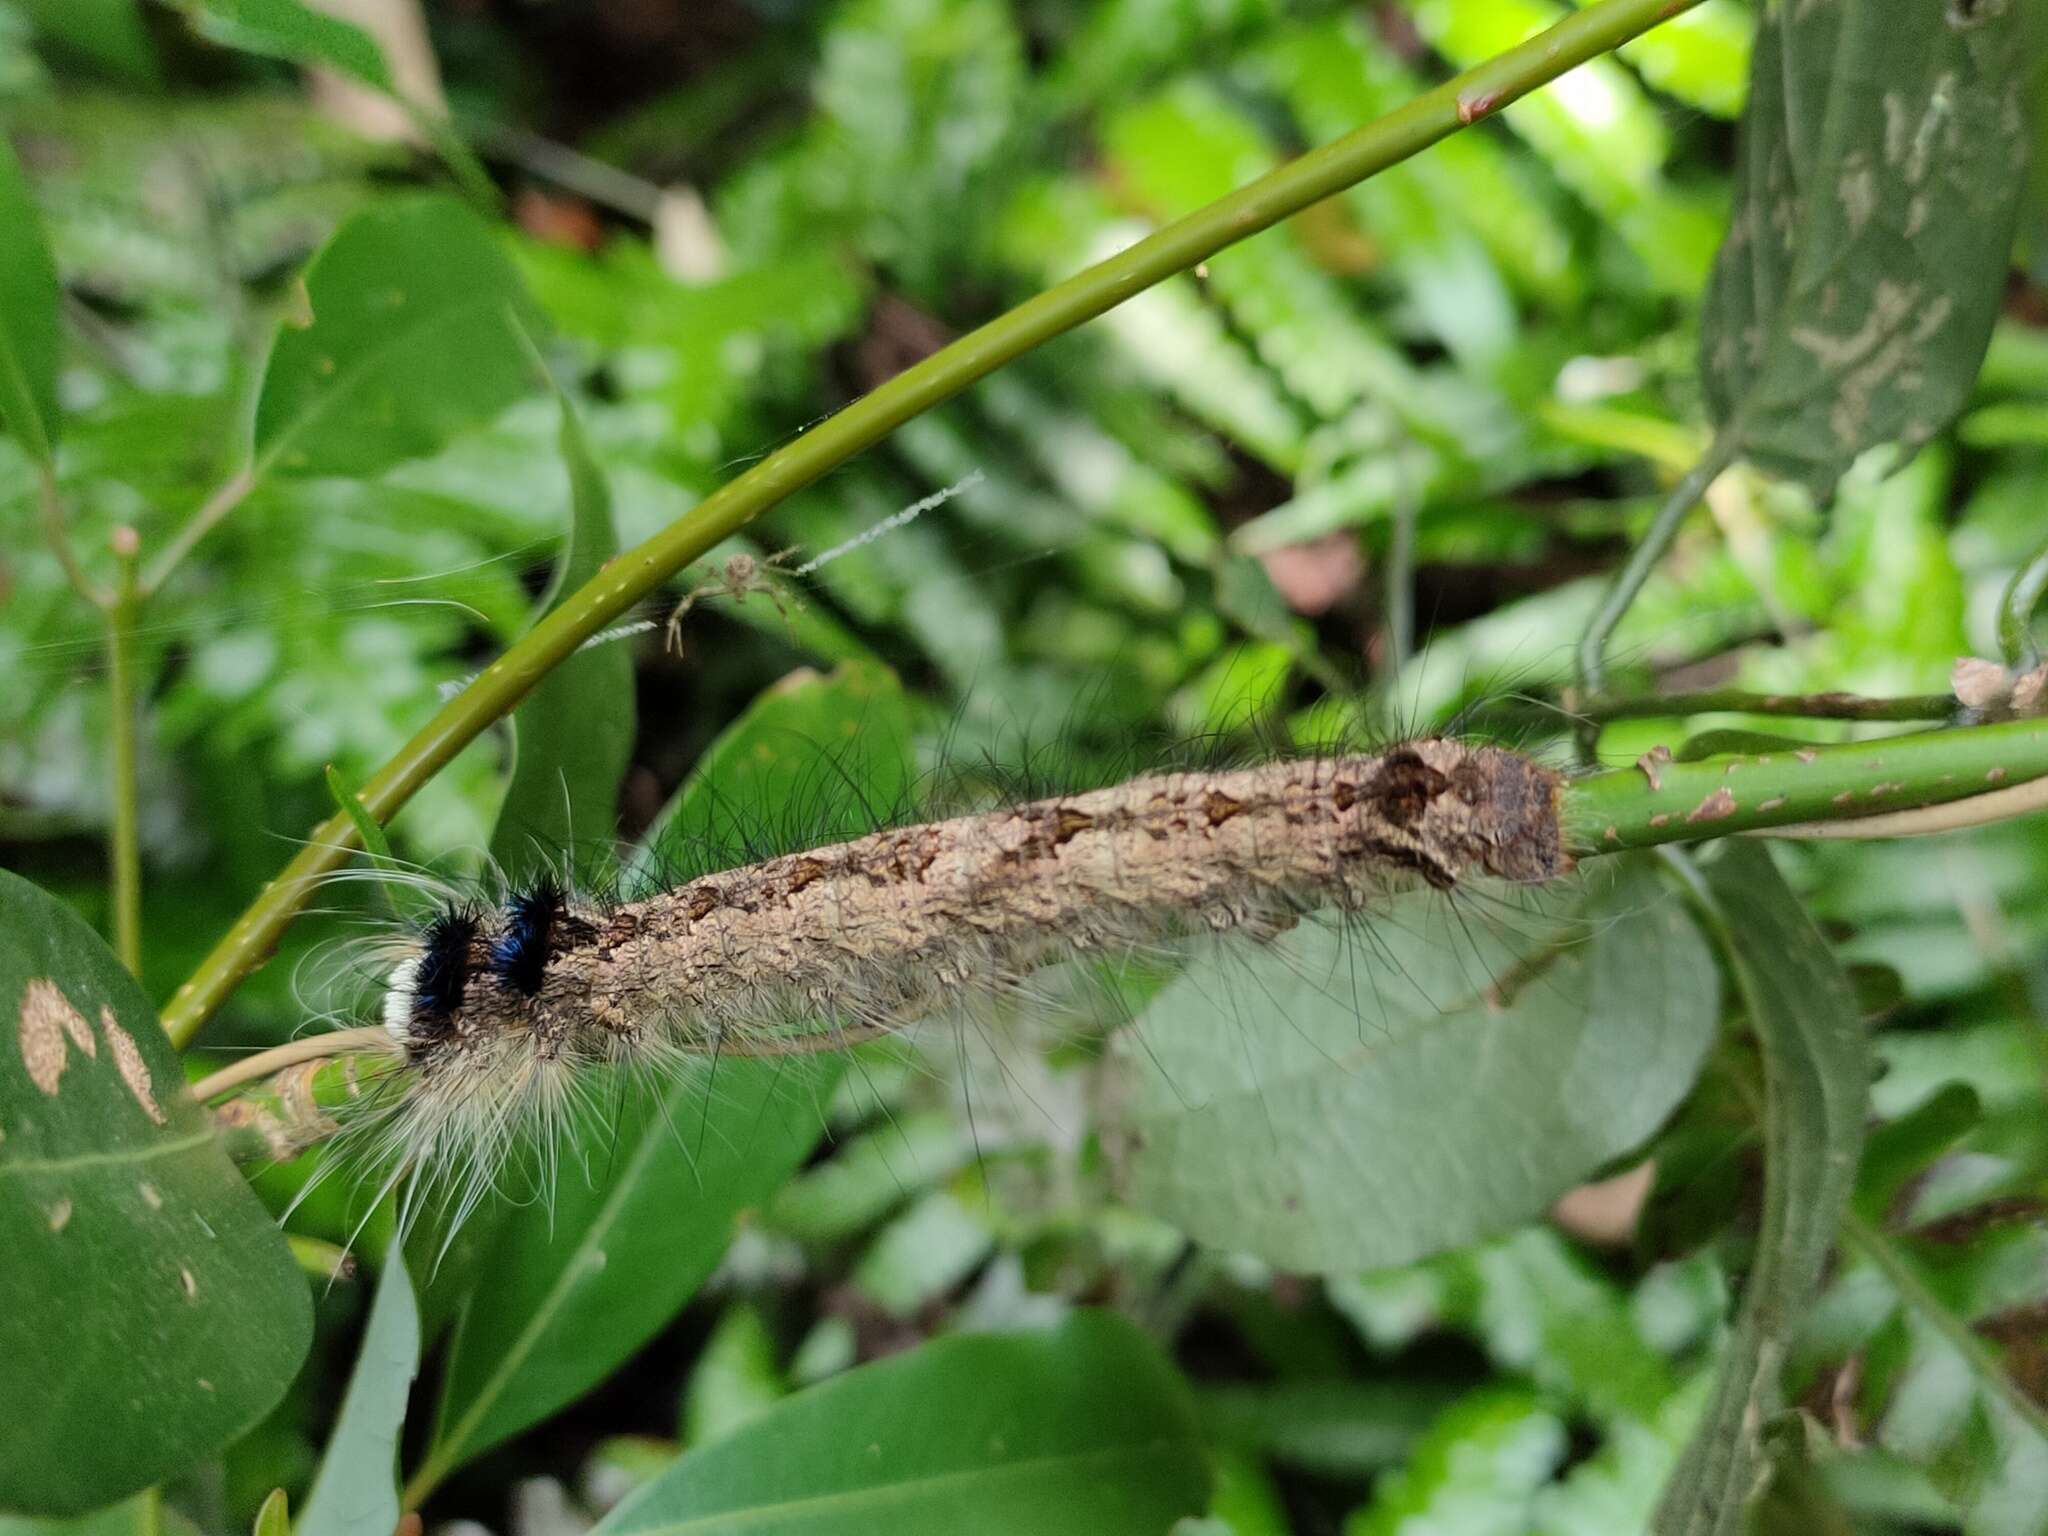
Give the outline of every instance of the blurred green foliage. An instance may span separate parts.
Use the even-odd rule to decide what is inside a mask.
[[[350,40],[277,3],[0,0],[0,109],[64,286],[62,494],[79,558],[104,582],[116,527],[159,551],[237,467],[266,371],[297,368],[317,393],[322,325],[291,329],[340,242],[423,219],[466,227],[395,243],[474,262],[415,274],[453,310],[483,293],[526,313],[562,402],[492,326],[391,371],[384,436],[355,424],[256,486],[151,601],[142,621],[147,991],[165,996],[332,802],[326,770],[359,784],[528,620],[575,513],[581,568],[607,502],[618,545],[644,538],[748,461],[991,313],[1562,15],[1552,0],[1416,0],[1364,8],[1299,0],[765,0],[712,7],[430,5],[447,92],[516,212],[499,225],[418,190],[451,175],[427,153],[364,139],[315,110],[282,54],[379,78]],[[655,633],[630,645],[640,724],[618,809],[621,836],[742,847],[858,812],[776,741],[865,732],[849,783],[893,803],[915,768],[1058,753],[1080,774],[1187,735],[1435,728],[1476,702],[1556,690],[1609,567],[1707,437],[1695,360],[1708,268],[1731,215],[1752,13],[1715,0],[1542,95],[1155,290],[911,424],[679,578],[671,596],[718,588],[731,555],[827,550],[970,472],[974,487],[781,594],[711,594],[670,656]],[[718,1071],[637,1109],[565,1182],[553,1223],[526,1209],[412,1265],[439,1420],[416,1392],[405,1464],[448,1475],[427,1511],[553,1536],[677,1467],[744,1481],[800,1454],[820,1404],[912,1400],[979,1430],[985,1350],[1051,1375],[1073,1420],[1044,1454],[1080,1465],[1083,1426],[1158,1433],[1115,1443],[1149,1520],[1189,1513],[1184,1532],[1638,1532],[1701,1415],[1752,1245],[1759,1150],[1747,1046],[1726,1030],[1694,1094],[1650,1144],[1658,1175],[1639,1224],[1545,1223],[1404,1268],[1302,1279],[1120,1204],[1090,1110],[1103,1050],[1090,1033],[998,1049],[972,1031],[806,1073]],[[1857,1216],[1873,1240],[1845,1253],[1793,1347],[1791,1464],[1869,1530],[2048,1531],[2048,1447],[2011,1393],[2041,1401],[2044,1375],[2048,837],[2038,822],[1933,842],[1821,847],[1782,861],[1847,959],[1890,975]],[[2048,478],[2048,344],[2041,288],[2015,282],[1962,422],[1888,479],[1885,449],[1852,468],[1831,508],[1744,469],[1725,476],[1616,636],[1616,685],[1709,680],[1772,690],[1937,691],[1957,655],[1994,653],[1997,593],[2040,542]],[[108,722],[100,629],[40,544],[34,456],[17,432],[0,457],[0,857],[100,919]],[[95,1518],[109,1530],[246,1529],[269,1490],[383,1477],[391,1446],[350,1411],[404,1392],[414,1297],[386,1269],[324,1292],[309,1365],[268,1421],[182,1482]],[[504,732],[468,748],[397,820],[397,853],[462,877],[519,840],[499,818],[515,753]],[[309,921],[236,999],[210,1044],[272,1044],[301,1027],[295,963],[338,924]],[[382,1253],[388,1231],[330,1184],[297,1206],[288,1229]],[[1381,579],[1398,522],[1412,523],[1418,650],[1390,656]],[[1601,750],[1621,762],[1694,728],[1666,718],[1610,726]],[[1123,1313],[1008,1345],[933,1336],[1058,1322],[1084,1304]],[[914,1518],[963,1529],[938,1471]],[[859,1487],[860,1468],[819,1465],[818,1497]],[[548,836],[607,845],[615,828],[570,820]],[[292,1166],[258,1183],[281,1206],[305,1175]],[[326,904],[359,918],[371,898],[339,884]],[[556,1479],[554,1503],[512,1493],[526,1476]]]

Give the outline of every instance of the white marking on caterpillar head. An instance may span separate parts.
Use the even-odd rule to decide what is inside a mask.
[[[388,1034],[402,1047],[411,1041],[410,1023],[416,987],[416,979],[421,957],[415,955],[402,960],[390,973],[386,981],[386,994],[383,1005],[383,1023]]]

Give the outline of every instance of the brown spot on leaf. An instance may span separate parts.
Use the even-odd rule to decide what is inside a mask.
[[[55,1096],[68,1060],[67,1036],[73,1039],[88,1026],[52,979],[44,977],[30,979],[22,996],[19,1014],[19,1047],[31,1081],[45,1094]]]
[[[2006,775],[2006,770],[2000,766],[1994,766],[1985,773],[1985,782],[1996,783],[2002,780]]]
[[[159,1125],[166,1124],[166,1115],[155,1099],[149,1071],[134,1040],[114,1019],[110,1010],[102,1010],[101,1024],[119,1074],[138,1104],[151,1121]]]
[[[1787,796],[1780,795],[1771,797],[1759,803],[1757,808],[1760,813],[1768,813],[1778,809],[1787,803]]]

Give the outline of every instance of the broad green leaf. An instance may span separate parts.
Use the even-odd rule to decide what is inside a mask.
[[[392,88],[390,73],[376,44],[362,28],[293,0],[171,0],[186,16],[196,31],[216,42],[240,50],[295,63],[327,65],[370,86],[389,92]]]
[[[387,1246],[379,1282],[345,1397],[316,1478],[296,1524],[297,1536],[381,1536],[395,1529],[401,1512],[396,1475],[399,1439],[411,1386],[418,1367],[421,1344],[420,1317],[399,1244]]]
[[[762,1206],[806,1156],[821,1128],[821,1110],[843,1065],[830,1055],[797,1059],[704,1061],[672,1080],[593,1085],[578,1144],[565,1149],[551,1193],[512,1214],[497,1238],[454,1338],[434,1441],[415,1483],[429,1486],[453,1467],[555,1411],[599,1381],[671,1319],[720,1260],[743,1213]],[[878,667],[849,665],[828,678],[801,672],[769,692],[713,746],[649,835],[681,859],[721,845],[732,863],[763,825],[786,826],[816,812],[821,794],[840,811],[817,819],[843,836],[864,829],[858,793],[891,808],[906,794],[911,769],[907,709],[893,675]],[[732,821],[738,807],[766,821]]]
[[[217,1143],[202,1111],[193,1103],[147,999],[91,929],[67,908],[19,877],[0,871],[0,1008],[10,1045],[0,1052],[0,1402],[8,1405],[0,1441],[0,1509],[66,1516],[98,1508],[189,1467],[249,1427],[277,1403],[309,1346],[311,1316],[306,1284],[280,1234]]]
[[[1565,1424],[1524,1390],[1497,1388],[1475,1393],[1450,1407],[1426,1433],[1406,1465],[1377,1483],[1371,1505],[1345,1522],[1345,1536],[1396,1536],[1415,1531],[1458,1532],[1462,1536],[1514,1536],[1525,1529],[1530,1501],[1561,1462],[1568,1446]]]
[[[1978,369],[2001,301],[2028,145],[2022,90],[2021,4],[1801,5],[1773,5],[1759,24],[1737,174],[1736,208],[1707,293],[1701,332],[1702,370],[1712,414],[1748,459],[1826,498],[1851,460],[1874,445],[1895,440],[1915,449],[1959,411]]]
[[[59,289],[55,269],[38,214],[12,148],[0,137],[0,420],[33,459],[47,465],[54,456],[60,421],[56,384],[59,358]]]
[[[1208,1483],[1186,1389],[1154,1345],[1132,1325],[1109,1313],[1078,1313],[1053,1333],[947,1337],[800,1392],[729,1438],[682,1458],[599,1523],[596,1536],[726,1536],[946,1536],[970,1530],[978,1536],[1129,1536],[1166,1531],[1176,1518],[1202,1509]]]
[[[516,744],[515,764],[491,843],[492,858],[514,881],[573,858],[579,844],[608,840],[613,834],[619,783],[630,757],[636,729],[631,648],[621,643],[606,643],[574,653],[551,672],[512,715]],[[593,576],[617,551],[607,480],[593,455],[572,401],[558,389],[561,452],[570,476],[570,526],[549,587],[535,612],[545,615]]]
[[[139,12],[138,0],[14,0],[43,36],[131,84],[147,87],[157,81],[156,57]]]
[[[46,1519],[20,1518],[0,1513],[0,1536],[158,1536],[162,1528],[161,1513],[162,1495],[157,1489],[147,1489],[119,1503],[70,1519]]]
[[[537,380],[522,334],[539,329],[539,317],[488,225],[465,205],[444,196],[420,193],[356,214],[317,254],[303,277],[303,298],[310,320],[282,328],[267,365],[256,415],[254,441],[257,469],[297,475],[370,475],[402,460],[432,452],[459,431],[477,425],[531,390]]]
[[[1722,1536],[1741,1528],[1745,1505],[1757,1489],[1765,1427],[1785,1407],[1781,1373],[1790,1334],[1815,1291],[1852,1192],[1868,1102],[1869,1052],[1852,987],[1827,944],[1761,845],[1731,839],[1707,875],[1730,949],[1729,958],[1764,1059],[1765,1205],[1752,1268],[1744,1283],[1742,1305],[1705,1413],[1660,1502],[1653,1526],[1656,1536]]]
[[[1119,1118],[1121,1185],[1132,1202],[1208,1243],[1251,1252],[1283,1267],[1322,1272],[1395,1265],[1520,1224],[1607,1161],[1641,1144],[1689,1089],[1714,1032],[1717,986],[1710,956],[1690,918],[1644,867],[1611,879],[1594,871],[1576,894],[1546,900],[1500,892],[1453,908],[1437,895],[1399,897],[1362,932],[1311,919],[1261,952],[1208,954],[1196,960],[1115,1043],[1128,1098]],[[1506,1004],[1488,999],[1497,977],[1513,991]]]

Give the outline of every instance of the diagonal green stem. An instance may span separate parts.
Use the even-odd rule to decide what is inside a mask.
[[[487,725],[502,717],[581,643],[676,572],[756,517],[882,439],[902,423],[950,398],[1003,365],[1174,275],[1423,149],[1696,4],[1698,0],[1604,0],[1330,144],[1316,149],[1029,300],[903,372],[719,489],[681,519],[616,559],[539,623],[431,719],[364,787],[360,800],[371,817],[383,823]],[[338,815],[316,827],[304,848],[265,889],[166,1006],[162,1022],[173,1044],[185,1045],[249,971],[260,965],[322,877],[345,861],[357,834],[346,817]]]

